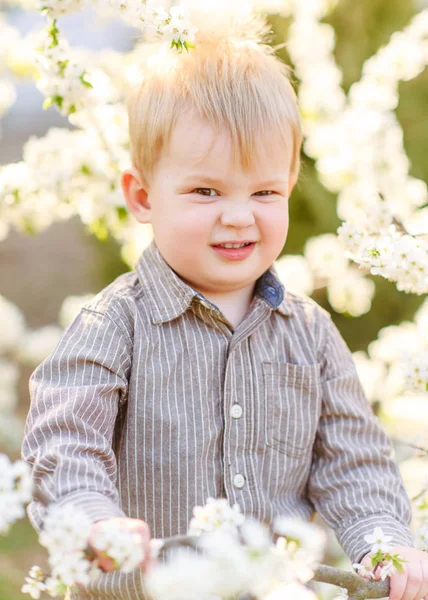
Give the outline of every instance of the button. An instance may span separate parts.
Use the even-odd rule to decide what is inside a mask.
[[[238,404],[234,404],[231,409],[231,416],[236,419],[239,419],[242,415],[243,411],[241,406]]]
[[[242,474],[238,474],[234,476],[233,482],[236,488],[241,488],[243,487],[245,483],[245,479],[243,475]]]
[[[273,286],[268,286],[267,289],[267,291],[273,294],[276,294],[276,288],[272,287]]]

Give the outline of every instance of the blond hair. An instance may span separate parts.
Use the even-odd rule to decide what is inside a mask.
[[[297,180],[300,164],[300,152],[302,141],[302,131],[295,93],[290,81],[290,68],[274,55],[275,50],[267,42],[271,33],[263,16],[253,16],[245,22],[229,23],[229,29],[225,28],[199,33],[193,42],[196,48],[180,54],[172,49],[149,58],[144,66],[143,77],[130,93],[127,102],[128,107],[132,162],[146,182],[150,179],[163,149],[167,147],[175,124],[179,116],[193,108],[198,116],[207,120],[217,133],[225,127],[230,132],[235,159],[238,158],[245,172],[252,164],[254,150],[267,135],[278,136],[287,149],[290,157],[290,174]]]

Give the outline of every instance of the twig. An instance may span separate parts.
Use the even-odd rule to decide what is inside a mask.
[[[345,571],[325,565],[319,565],[312,580],[316,581],[331,584],[344,588],[348,591],[349,600],[364,600],[368,598],[373,599],[381,598],[389,596],[390,587],[388,580],[382,581],[372,581],[364,578],[351,572]]]
[[[402,439],[393,437],[395,438],[392,438],[392,441],[415,449],[428,455],[428,449],[426,448]]]

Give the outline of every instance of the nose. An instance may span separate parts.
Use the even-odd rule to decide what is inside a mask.
[[[233,202],[224,208],[221,215],[221,224],[227,227],[233,227],[237,229],[249,227],[255,223],[254,216],[247,202]]]

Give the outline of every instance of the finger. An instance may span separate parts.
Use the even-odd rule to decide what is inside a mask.
[[[422,568],[420,562],[415,561],[408,565],[408,569],[407,584],[403,596],[403,600],[420,600],[420,596],[418,594],[422,581]]]
[[[365,566],[371,565],[372,556],[370,552],[369,554],[365,555],[363,559],[359,563]]]
[[[115,570],[115,564],[113,559],[97,554],[98,558],[98,564],[99,568],[105,572],[109,572]]]
[[[423,583],[418,593],[420,598],[424,598],[426,595],[428,598],[428,561],[424,560],[421,564],[422,573],[423,579]]]
[[[140,522],[137,529],[139,534],[141,538],[141,543],[144,553],[144,557],[139,566],[141,569],[146,570],[148,569],[151,562],[152,561],[150,553],[150,544],[151,534],[149,526],[145,523]]]
[[[391,575],[390,580],[390,591],[389,600],[402,600],[406,587],[407,583],[408,571],[407,565],[403,565],[403,571],[399,572],[397,571]]]

